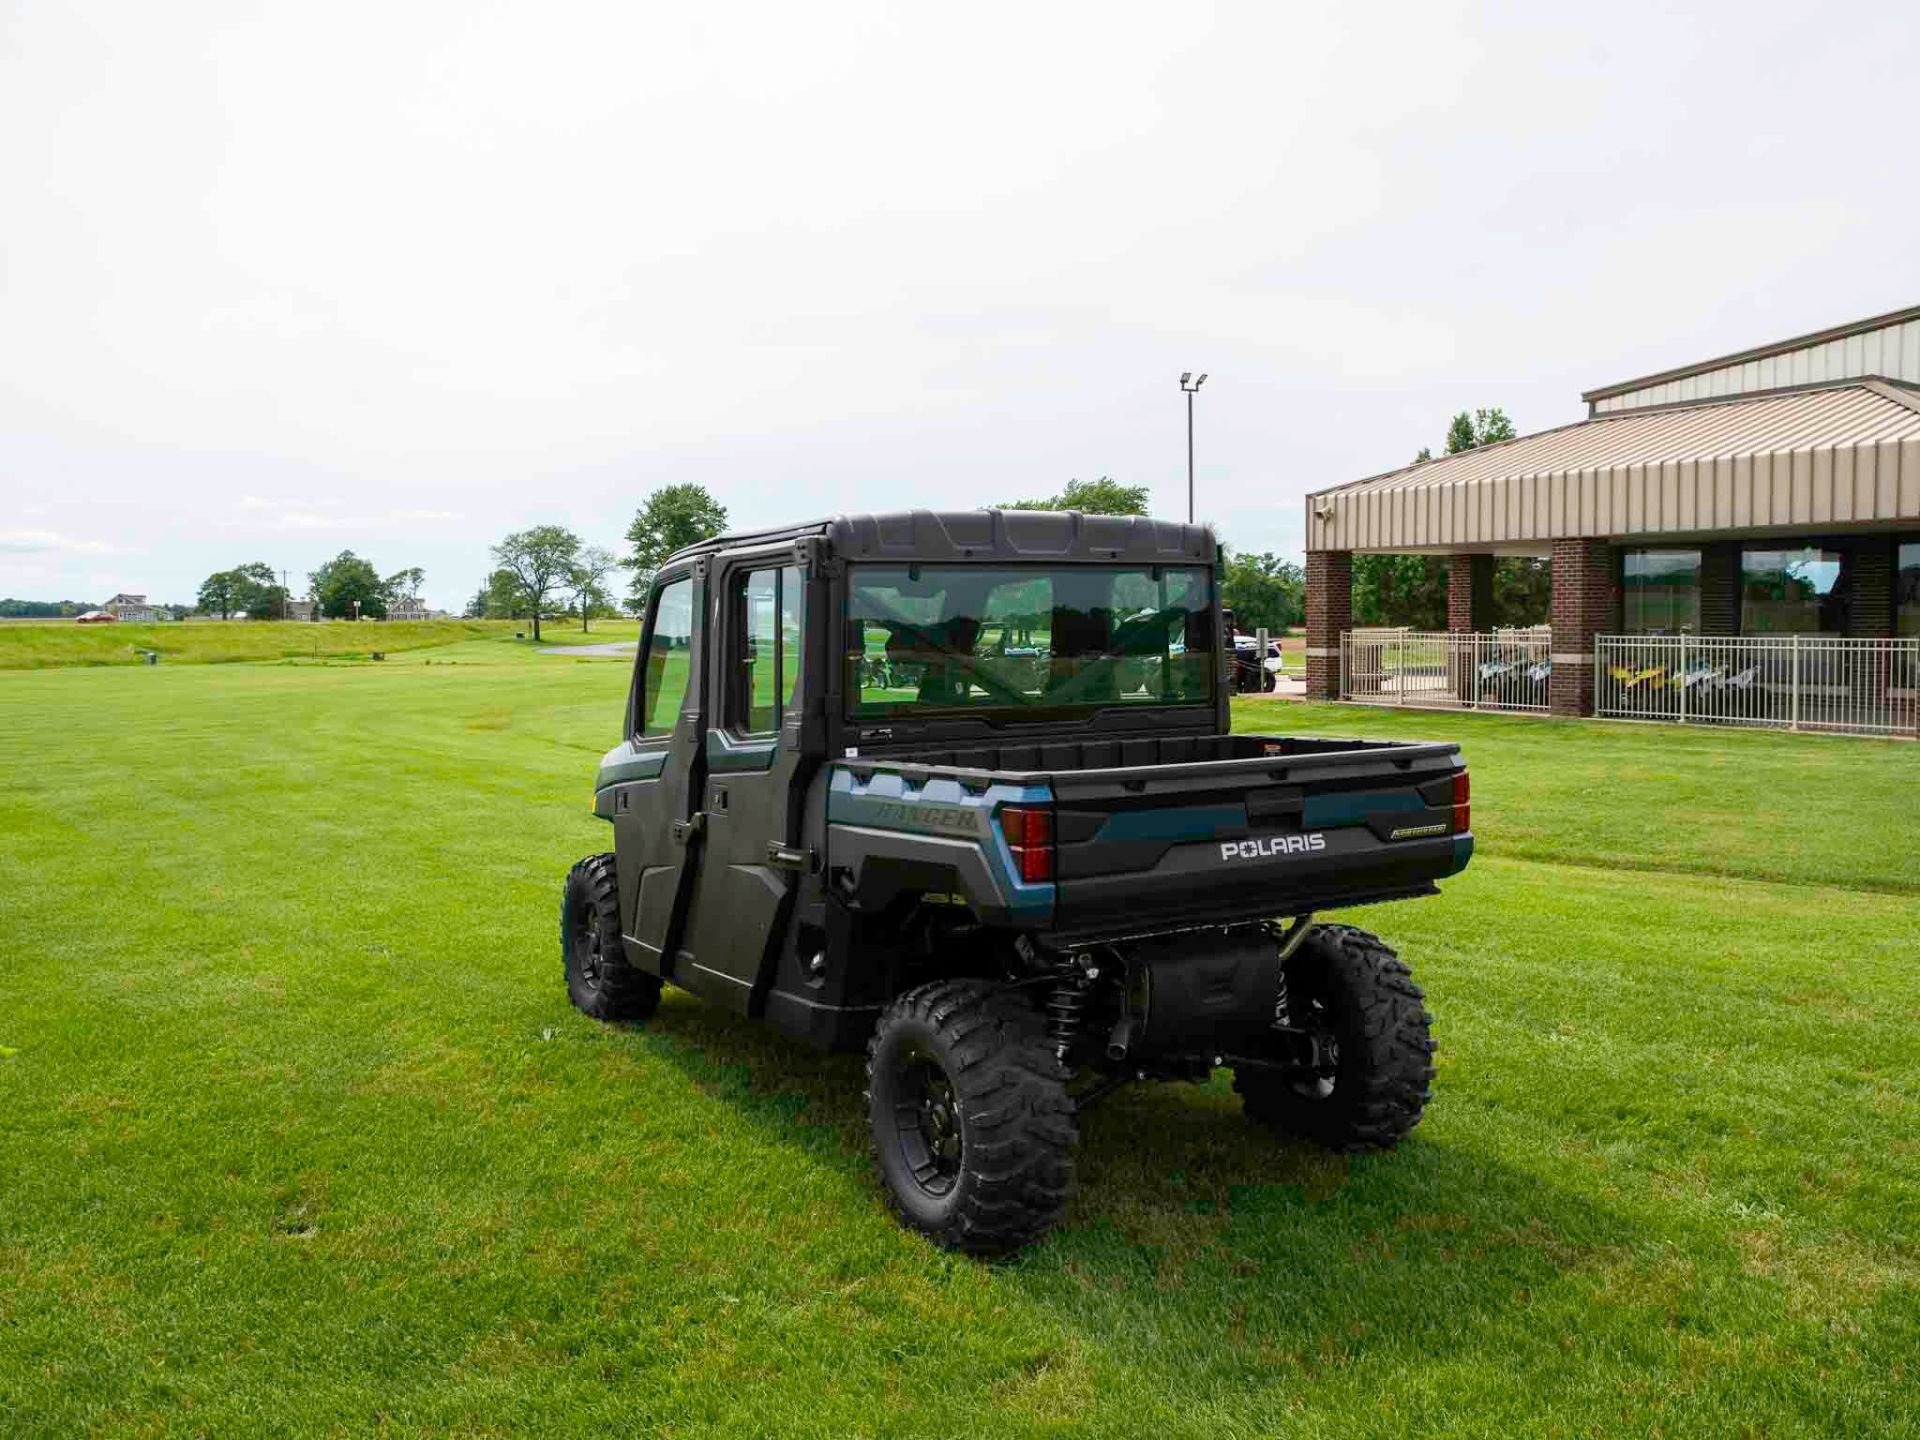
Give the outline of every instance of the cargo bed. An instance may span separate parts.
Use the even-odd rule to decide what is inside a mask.
[[[895,830],[939,823],[956,806],[991,821],[1005,804],[1050,807],[1054,856],[1044,898],[1005,873],[990,878],[1007,894],[968,896],[994,919],[1050,929],[1064,942],[1142,934],[1257,915],[1290,915],[1367,901],[1431,893],[1435,882],[1463,868],[1471,852],[1464,769],[1454,744],[1228,734],[918,748],[839,760],[845,794],[874,800],[864,812],[848,805],[842,817]],[[959,876],[961,893],[982,888],[976,878]]]

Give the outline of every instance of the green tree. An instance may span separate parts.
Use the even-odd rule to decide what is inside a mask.
[[[1277,634],[1303,621],[1304,615],[1305,576],[1301,566],[1270,553],[1234,553],[1222,546],[1221,597],[1223,605],[1232,609],[1243,632],[1264,627]]]
[[[578,536],[561,526],[545,525],[509,534],[491,550],[498,567],[512,573],[523,593],[532,617],[533,639],[539,641],[541,633],[541,614],[549,596],[563,588],[577,563],[582,544]]]
[[[202,614],[217,615],[223,620],[229,619],[236,608],[241,608],[235,603],[236,572],[232,570],[214,572],[202,582],[197,595],[197,608]]]
[[[309,575],[311,593],[326,616],[337,618],[385,618],[388,609],[386,586],[371,563],[348,550],[344,551]]]
[[[1352,617],[1357,626],[1404,626],[1416,629],[1446,629],[1449,567],[1444,557],[1409,555],[1355,555],[1353,562]]]
[[[496,569],[468,604],[466,614],[471,618],[507,619],[518,618],[526,613],[528,607],[523,590],[512,571],[504,569]]]
[[[1523,627],[1547,623],[1551,614],[1551,559],[1544,557],[1500,557],[1495,566],[1492,623],[1502,626]]]
[[[424,570],[419,567],[411,567],[387,577],[382,583],[388,608],[392,609],[404,601],[418,599],[424,584]]]
[[[604,580],[619,564],[618,557],[603,547],[587,545],[581,548],[575,563],[567,578],[567,586],[572,592],[581,617],[583,633],[589,629],[589,616],[597,609],[604,611],[610,607],[611,597]]]
[[[231,573],[234,578],[233,605],[235,609],[244,611],[250,620],[284,619],[286,591],[279,583],[274,571],[263,562],[253,562],[238,567]]]
[[[1143,516],[1148,514],[1148,486],[1128,486],[1104,475],[1094,480],[1070,480],[1062,492],[1051,497],[1010,502],[996,508],[1016,510],[1078,511],[1089,514]]]
[[[653,574],[667,557],[681,549],[722,534],[727,525],[728,511],[699,483],[688,482],[662,487],[651,494],[637,513],[625,536],[633,549],[621,565],[633,571],[628,604],[636,611],[643,607]]]
[[[275,572],[263,562],[254,562],[212,574],[202,584],[198,592],[197,607],[202,613],[217,614],[224,620],[243,612],[249,619],[275,619],[284,616],[286,591],[278,582]]]
[[[1446,453],[1450,455],[1461,453],[1476,447],[1477,442],[1472,417],[1465,410],[1455,415],[1450,422],[1446,438]]]
[[[1450,423],[1447,436],[1447,454],[1452,455],[1483,446],[1515,439],[1517,433],[1511,420],[1501,408],[1478,408],[1470,414],[1464,410],[1455,415]]]

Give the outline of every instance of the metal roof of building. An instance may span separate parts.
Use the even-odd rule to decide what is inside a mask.
[[[1825,527],[1920,520],[1920,391],[1875,379],[1745,396],[1735,399],[1606,415],[1307,495],[1308,550],[1537,549],[1556,537],[1616,537]]]
[[[1778,388],[1884,376],[1908,384],[1920,382],[1920,306],[1915,306],[1588,390],[1581,395],[1593,415],[1649,405],[1705,400]]]

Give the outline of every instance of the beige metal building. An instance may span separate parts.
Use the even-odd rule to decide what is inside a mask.
[[[1920,627],[1920,306],[1586,392],[1588,420],[1311,494],[1307,496],[1309,694],[1441,704],[1890,731],[1909,730]],[[1351,556],[1358,551],[1447,554],[1452,572],[1448,636],[1383,640],[1351,627]],[[1552,556],[1552,637],[1504,638],[1488,629],[1494,556]]]

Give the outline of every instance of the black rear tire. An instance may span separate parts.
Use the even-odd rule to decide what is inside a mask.
[[[1422,992],[1394,951],[1368,932],[1346,925],[1321,925],[1301,945],[1285,967],[1293,1024],[1330,1036],[1336,1052],[1332,1065],[1316,1076],[1237,1067],[1233,1082],[1249,1117],[1283,1135],[1309,1140],[1337,1152],[1390,1150],[1417,1125],[1430,1098],[1435,1044]]]
[[[631,965],[626,956],[620,932],[615,856],[602,853],[577,862],[568,873],[561,904],[560,925],[564,970],[570,1001],[585,1014],[606,1021],[646,1019],[658,1009],[662,980]]]
[[[1005,1255],[1042,1236],[1058,1218],[1068,1196],[1077,1126],[1063,1071],[1044,1036],[1041,1018],[1020,996],[989,982],[956,979],[927,985],[903,994],[882,1014],[870,1045],[867,1092],[874,1166],[891,1208],[901,1221],[947,1248],[982,1257]]]

